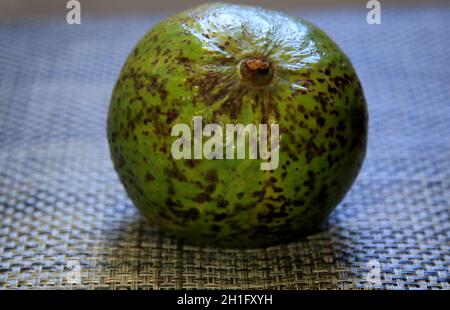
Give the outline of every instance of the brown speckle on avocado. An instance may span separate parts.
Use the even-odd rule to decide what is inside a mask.
[[[230,204],[229,203],[226,199],[225,201],[222,197],[218,197],[220,198],[217,198],[216,204],[219,209],[228,208],[226,207]]]
[[[200,214],[199,210],[198,210],[195,208],[191,208],[186,211],[182,212],[182,216],[187,219],[192,221],[197,220]]]
[[[225,213],[216,213],[218,214],[214,214],[213,219],[214,222],[219,222],[227,218],[229,216]]]
[[[217,176],[217,172],[214,170],[208,170],[206,174],[205,175],[205,179],[209,182],[217,182],[218,180]]]
[[[164,174],[170,178],[176,179],[180,181],[186,181],[186,177],[180,171],[175,163],[173,163],[171,169],[167,168],[164,169]]]
[[[318,117],[320,118],[316,119],[316,123],[317,123],[319,127],[323,127],[325,123],[325,119],[322,117]]]
[[[199,203],[203,203],[211,200],[210,196],[208,194],[204,193],[200,193],[196,195],[192,200],[195,202]]]
[[[153,175],[149,172],[145,175],[145,181],[150,182],[154,181],[155,179]]]
[[[339,134],[337,136],[338,141],[341,146],[341,147],[345,147],[345,146],[347,142],[347,140],[343,135]]]
[[[216,232],[216,233],[221,231],[221,226],[214,224],[210,226],[210,230],[214,232]]]

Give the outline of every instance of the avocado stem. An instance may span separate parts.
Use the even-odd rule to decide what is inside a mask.
[[[250,57],[242,60],[239,67],[241,80],[246,84],[254,88],[262,88],[268,86],[272,81],[274,77],[275,69],[275,64],[271,62],[265,57]]]

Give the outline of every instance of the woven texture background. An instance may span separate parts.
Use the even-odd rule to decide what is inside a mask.
[[[0,288],[132,289],[227,288],[263,289],[346,289],[375,288],[400,289],[450,289],[450,8],[395,10],[383,9],[382,25],[371,26],[366,23],[366,9],[362,6],[360,10],[346,11],[297,12],[326,30],[350,57],[362,81],[368,102],[370,117],[368,154],[363,169],[349,194],[324,225],[323,231],[294,243],[256,250],[222,250],[189,246],[160,234],[158,229],[147,224],[128,200],[110,162],[105,135],[106,112],[111,91],[122,64],[134,44],[159,17],[131,17],[100,19],[82,15],[82,25],[70,26],[65,23],[65,15],[51,20],[30,20],[0,24]]]

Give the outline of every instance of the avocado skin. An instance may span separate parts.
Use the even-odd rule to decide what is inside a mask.
[[[255,7],[215,3],[200,6],[171,17],[154,26],[135,46],[123,67],[112,94],[107,121],[107,135],[113,164],[131,200],[148,220],[166,232],[198,245],[221,247],[248,248],[267,246],[294,240],[317,229],[320,224],[343,198],[356,178],[365,157],[367,138],[368,114],[362,87],[355,71],[346,55],[325,33],[309,22],[274,11]],[[171,155],[171,146],[176,137],[171,136],[171,128],[178,123],[192,124],[192,118],[197,115],[203,116],[203,124],[279,124],[281,138],[278,168],[269,172],[260,170],[260,160],[174,160]],[[238,73],[239,63],[247,57],[264,57],[276,65],[273,81],[265,87],[255,88],[244,83]]]

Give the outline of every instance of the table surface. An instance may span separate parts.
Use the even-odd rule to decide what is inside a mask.
[[[382,25],[367,25],[365,9],[291,12],[305,17],[327,31],[350,57],[361,79],[368,102],[370,119],[368,153],[362,171],[350,192],[324,225],[322,231],[297,242],[262,249],[230,250],[194,247],[165,236],[143,219],[128,199],[110,163],[105,134],[106,114],[111,91],[122,64],[134,44],[160,16],[130,16],[103,18],[84,16],[81,25],[68,26],[64,19],[44,20],[26,19],[0,26],[0,288],[129,289],[213,288],[278,289],[354,289],[375,288],[398,289],[450,289],[450,43],[450,7],[437,8],[395,9],[382,10]]]

